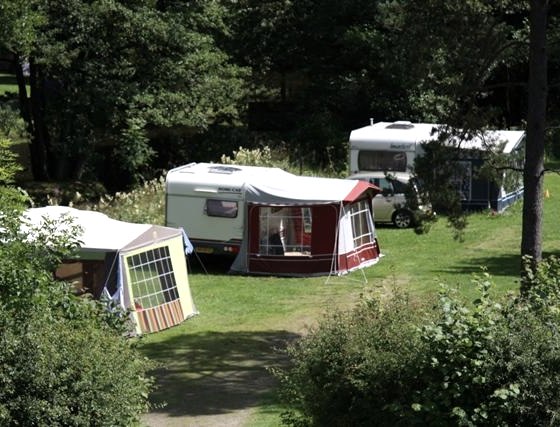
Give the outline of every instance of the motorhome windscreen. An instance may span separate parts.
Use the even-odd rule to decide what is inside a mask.
[[[176,280],[171,261],[169,249],[167,246],[163,246],[133,255],[127,258],[127,264],[129,271],[131,283],[131,287],[136,310],[144,310],[159,306],[179,299]]]
[[[350,207],[350,215],[352,227],[354,248],[357,248],[363,245],[374,242],[375,238],[373,222],[371,220],[371,212],[368,206],[368,202],[364,200],[352,204]]]
[[[307,207],[259,207],[259,214],[260,233],[259,240],[259,254],[264,255],[293,256],[303,256],[311,254],[311,241],[312,223],[311,208]]]
[[[407,169],[407,158],[405,152],[397,151],[369,150],[360,150],[358,154],[358,168],[362,171],[400,171],[405,172]]]

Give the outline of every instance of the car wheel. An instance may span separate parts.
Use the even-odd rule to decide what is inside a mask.
[[[407,228],[411,226],[413,221],[412,215],[409,211],[403,210],[399,210],[394,213],[393,217],[393,221],[394,225],[398,228]]]

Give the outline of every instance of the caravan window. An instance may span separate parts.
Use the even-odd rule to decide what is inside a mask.
[[[310,207],[259,207],[260,238],[259,253],[263,255],[298,256],[311,255],[312,216]]]
[[[209,216],[215,217],[236,218],[238,213],[238,204],[236,201],[222,200],[211,199],[207,199],[205,209],[205,213]]]
[[[407,171],[407,161],[406,152],[394,151],[383,151],[361,150],[358,155],[358,170],[381,171]]]

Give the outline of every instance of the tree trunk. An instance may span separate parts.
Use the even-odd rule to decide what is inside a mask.
[[[49,148],[48,133],[45,121],[45,99],[43,79],[41,69],[32,61],[30,61],[30,94],[31,112],[33,123],[34,132],[32,135],[31,150],[31,154],[34,159],[35,166],[33,172],[35,180],[49,180],[51,176],[49,169]]]
[[[33,178],[37,180],[45,180],[48,176],[46,162],[46,156],[40,144],[37,144],[37,130],[34,118],[34,108],[32,108],[32,96],[28,96],[26,83],[20,56],[15,55],[14,67],[18,89],[20,112],[21,116],[26,123],[26,127],[31,139],[30,144],[30,150],[31,170]],[[30,74],[30,80],[34,79]]]
[[[25,122],[30,136],[30,147],[31,167],[32,175],[35,180],[48,180],[50,176],[48,169],[48,134],[44,120],[44,97],[42,84],[40,83],[39,70],[31,60],[30,63],[30,74],[29,78],[30,94],[27,94],[27,87],[20,57],[15,54],[15,72],[18,88],[20,111],[21,116]]]
[[[547,96],[548,87],[547,78],[547,52],[546,48],[548,0],[530,0],[530,48],[528,94],[527,138],[525,153],[524,182],[524,192],[521,255],[530,257],[530,263],[529,267],[533,270],[542,259],[542,227],[543,205],[544,170],[545,136]],[[531,285],[522,280],[522,290]]]

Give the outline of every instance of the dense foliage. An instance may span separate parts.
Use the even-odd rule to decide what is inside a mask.
[[[315,168],[328,166],[344,171],[348,130],[366,124],[371,116],[378,120],[430,121],[459,125],[463,128],[520,126],[526,113],[526,74],[528,59],[527,3],[518,1],[343,1],[227,0],[182,2],[105,0],[58,2],[8,0],[0,8],[0,17],[5,24],[0,31],[0,48],[12,62],[12,69],[18,76],[22,117],[27,121],[32,143],[35,177],[66,178],[101,176],[113,185],[130,176],[153,173],[153,167],[167,167],[190,160],[215,160],[241,145],[251,148],[263,141],[284,144],[291,159],[303,161]],[[558,36],[551,24],[550,40]]]
[[[29,225],[22,228],[21,215],[24,198],[16,189],[2,187],[0,193],[2,212],[0,219],[0,349],[0,425],[129,426],[148,408],[147,397],[153,383],[147,373],[150,363],[136,351],[134,340],[127,338],[129,327],[127,314],[117,310],[109,311],[106,304],[88,298],[75,296],[69,284],[53,281],[52,271],[60,262],[73,254],[77,244],[72,232],[72,225],[48,222],[39,229]],[[57,232],[61,227],[68,230],[68,234]]]
[[[135,223],[158,224],[165,225],[165,176],[159,178],[147,181],[128,192],[118,192],[114,194],[106,194],[101,196],[99,202],[93,203],[82,200],[77,202],[77,206],[81,209],[88,209],[102,212],[115,219],[123,221]]]
[[[380,299],[370,298],[350,312],[338,312],[331,314],[322,321],[318,328],[288,349],[291,364],[288,369],[275,371],[280,380],[282,394],[292,409],[284,415],[284,422],[291,425],[366,425],[373,419],[380,425],[392,425],[399,417],[398,411],[392,410],[406,397],[402,394],[414,387],[414,366],[418,365],[417,361],[426,350],[416,331],[416,325],[421,317],[404,294],[396,293],[382,303]]]
[[[289,348],[291,367],[279,371],[284,396],[292,409],[286,413],[284,420],[289,425],[367,425],[374,419],[377,425],[544,425],[554,424],[560,412],[560,393],[556,385],[560,379],[560,319],[558,315],[560,307],[560,261],[555,257],[542,263],[535,274],[530,273],[533,285],[524,299],[511,294],[501,301],[491,296],[491,277],[484,273],[475,280],[480,292],[479,298],[471,303],[465,303],[447,287],[442,287],[437,305],[432,309],[419,310],[399,293],[388,300],[378,299],[368,300],[351,312],[333,314],[308,336]]]
[[[228,62],[228,56],[216,46],[214,34],[208,30],[220,16],[213,16],[212,7],[161,11],[153,1],[132,2],[115,0],[86,2],[82,1],[42,1],[22,2],[11,0],[0,7],[0,18],[13,24],[4,28],[0,46],[12,55],[15,72],[18,77],[22,117],[26,120],[30,134],[34,176],[38,179],[75,179],[90,175],[105,176],[113,181],[131,182],[148,164],[154,153],[149,136],[179,128],[192,132],[199,132],[215,121],[235,118],[239,111],[239,100],[243,95],[242,69]],[[25,85],[23,67],[29,65],[29,93]]]

